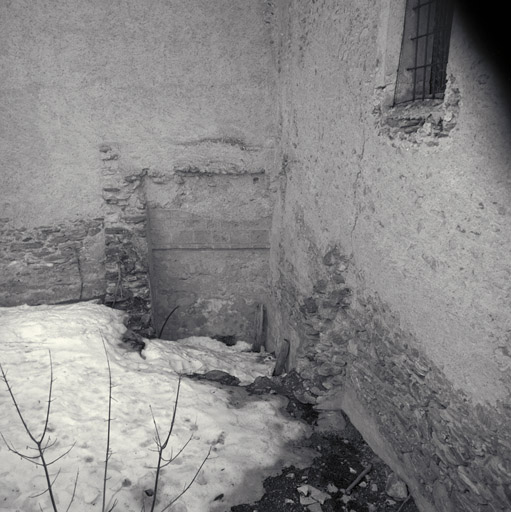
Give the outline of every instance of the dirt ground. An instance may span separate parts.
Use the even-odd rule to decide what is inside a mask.
[[[264,483],[265,492],[262,498],[254,503],[240,504],[230,508],[231,512],[419,512],[411,496],[403,494],[393,497],[387,493],[388,482],[393,472],[372,451],[360,434],[344,415],[345,427],[337,434],[317,428],[311,437],[303,441],[304,448],[312,448],[319,453],[310,467],[299,469],[293,466],[282,468],[280,475],[267,478]],[[255,395],[269,393],[282,395],[288,398],[287,413],[315,427],[318,419],[318,414],[311,405],[302,403],[298,398],[302,382],[295,372],[282,377],[260,378],[246,388],[249,394]],[[221,385],[237,385],[231,376],[222,372],[212,372],[210,377]],[[195,376],[199,378],[208,378],[208,376]]]
[[[251,504],[243,504],[232,507],[231,512],[387,512],[419,512],[411,497],[406,501],[398,501],[390,497],[385,490],[387,478],[391,471],[370,449],[357,432],[348,428],[349,432],[345,432],[343,437],[338,436],[314,434],[308,441],[322,454],[314,460],[312,466],[304,469],[298,469],[292,466],[284,468],[279,476],[267,478],[264,483],[265,493],[258,502]],[[371,469],[349,494],[345,491],[370,463]]]

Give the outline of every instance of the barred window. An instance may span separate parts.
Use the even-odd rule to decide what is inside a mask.
[[[432,99],[442,99],[445,91],[446,81],[446,71],[454,6],[454,0],[407,0],[402,43],[394,100],[394,104]]]

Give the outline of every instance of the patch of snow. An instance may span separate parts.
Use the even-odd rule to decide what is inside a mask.
[[[270,374],[275,362],[267,355],[249,352],[250,345],[240,342],[231,348],[213,339],[196,337],[178,341],[147,340],[142,359],[138,353],[126,351],[122,342],[124,313],[93,303],[85,302],[71,305],[0,308],[0,360],[30,429],[38,437],[42,432],[47,404],[50,373],[49,352],[53,360],[54,384],[48,431],[54,446],[48,450],[48,456],[58,456],[75,443],[70,453],[49,467],[53,476],[59,472],[54,488],[60,510],[65,511],[70,500],[77,471],[79,475],[72,511],[86,512],[101,510],[108,399],[108,371],[103,345],[104,339],[112,368],[113,389],[111,447],[106,498],[111,504],[117,499],[116,511],[139,512],[144,504],[149,510],[151,499],[143,491],[153,487],[157,455],[154,451],[154,428],[150,405],[162,437],[170,425],[179,373],[204,373],[210,370],[223,370],[239,378],[242,384],[252,382],[257,376]],[[262,495],[264,477],[279,472],[282,464],[304,465],[310,463],[313,454],[296,445],[311,432],[308,426],[281,413],[286,399],[274,396],[248,397],[242,388],[224,387],[183,377],[176,420],[167,455],[176,454],[193,434],[192,439],[180,456],[161,472],[157,510],[161,510],[190,482],[211,447],[211,455],[192,486],[170,510],[185,512],[221,512],[237,503],[255,501]],[[0,440],[0,510],[30,512],[49,508],[48,493],[34,497],[45,489],[44,471],[12,453]],[[4,383],[0,382],[0,433],[21,452],[33,455],[30,441],[17,415]],[[224,498],[214,501],[222,493]]]

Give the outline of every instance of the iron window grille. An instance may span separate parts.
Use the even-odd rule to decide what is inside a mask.
[[[446,85],[446,71],[454,7],[454,0],[407,0],[401,50],[394,99],[394,104],[443,98]]]

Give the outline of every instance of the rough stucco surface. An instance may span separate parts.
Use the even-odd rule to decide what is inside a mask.
[[[113,144],[121,151],[126,172],[150,169],[154,172],[171,173],[180,165],[231,169],[240,165],[239,158],[231,158],[232,141],[260,149],[267,162],[275,143],[276,129],[273,98],[274,84],[270,27],[271,12],[265,2],[248,0],[179,0],[142,2],[135,0],[96,0],[59,2],[14,0],[0,3],[0,115],[3,121],[0,130],[0,156],[2,163],[0,214],[10,229],[34,229],[103,216],[100,146]],[[49,295],[38,300],[60,300],[64,297]],[[65,298],[75,298],[76,282]],[[94,252],[101,253],[101,241],[98,237]],[[98,258],[98,273],[104,272],[104,263]],[[202,141],[216,142],[205,150]],[[13,289],[11,302],[17,300]]]
[[[188,335],[230,336],[252,342],[257,332],[255,325],[257,304],[266,304],[268,300],[269,272],[269,235],[271,224],[272,203],[269,191],[269,176],[259,171],[228,174],[209,173],[204,175],[186,170],[173,175],[148,176],[147,193],[149,198],[149,238],[151,242],[151,279],[155,324],[159,330],[174,307],[179,306],[162,333],[165,338],[178,339]],[[229,167],[223,164],[224,173],[229,172]]]
[[[435,114],[410,131],[391,121],[394,114],[407,126],[411,112],[389,112],[389,97],[392,93],[392,64],[399,52],[399,40],[392,30],[399,2],[321,0],[313,3],[300,0],[281,4],[280,79],[283,123],[281,187],[274,219],[272,265],[274,302],[282,308],[272,321],[276,339],[285,337],[291,340],[291,360],[311,382],[311,400],[341,406],[343,392],[355,393],[363,407],[355,408],[353,398],[344,400],[346,411],[380,433],[372,436],[375,446],[382,437],[393,452],[424,510],[487,510],[491,501],[498,510],[509,508],[508,478],[511,447],[507,426],[509,417],[511,319],[509,314],[511,265],[508,256],[511,248],[509,119],[503,115],[506,105],[494,73],[457,18],[453,27],[446,98]],[[491,469],[499,452],[502,471]]]

